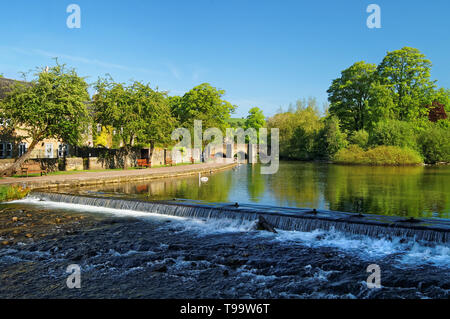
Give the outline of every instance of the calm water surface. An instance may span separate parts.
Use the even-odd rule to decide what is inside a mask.
[[[234,202],[296,207],[303,207],[375,214],[403,216],[450,218],[450,167],[366,167],[294,162],[281,162],[278,173],[271,175],[260,175],[260,165],[242,165],[237,169],[220,172],[209,176],[209,182],[199,183],[199,176],[154,181],[143,183],[131,183],[105,186],[94,190],[145,199],[163,199],[182,198],[215,202]]]

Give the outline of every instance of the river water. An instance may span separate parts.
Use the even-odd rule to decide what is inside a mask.
[[[199,184],[198,176],[155,181],[144,183],[128,183],[92,189],[92,190],[144,199],[163,199],[182,198],[216,202],[249,203],[280,206],[325,209],[358,213],[413,217],[429,217],[450,218],[450,166],[434,167],[375,167],[334,165],[296,162],[281,162],[279,170],[275,175],[260,175],[260,165],[242,165],[237,169],[224,171],[208,176],[208,182]]]
[[[254,221],[218,219],[214,220],[200,220],[133,211],[55,202],[44,202],[30,198],[0,206],[0,241],[9,243],[0,245],[0,297],[5,298],[257,298],[448,298],[450,294],[450,248],[448,244],[423,242],[402,238],[373,238],[361,235],[352,235],[332,230],[307,232],[293,231],[280,231],[276,234],[254,230]],[[404,216],[449,218],[449,168],[377,168],[282,162],[278,174],[265,176],[259,174],[259,166],[243,165],[236,169],[208,175],[208,182],[199,184],[199,176],[74,190],[69,192],[121,196],[126,198],[155,199],[186,198],[217,202],[234,202],[316,208]],[[81,289],[68,289],[66,267],[75,263],[81,267]],[[381,288],[369,289],[367,266],[377,264],[381,271]]]

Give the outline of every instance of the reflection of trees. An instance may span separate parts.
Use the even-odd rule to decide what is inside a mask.
[[[431,216],[431,212],[439,212],[441,217],[447,217],[450,210],[450,167],[378,167],[333,165],[293,162],[281,162],[279,171],[273,175],[260,175],[260,165],[243,167],[236,172],[230,170],[213,174],[207,182],[199,187],[198,176],[150,181],[146,183],[128,183],[111,186],[105,186],[102,190],[129,194],[133,194],[146,199],[168,199],[175,198],[197,199],[215,202],[234,202],[237,198],[230,198],[230,191],[233,189],[243,196],[240,200],[251,202],[263,201],[274,205],[319,208],[327,208],[333,210],[391,215],[420,217]]]
[[[264,193],[266,180],[260,172],[261,166],[259,165],[252,165],[247,168],[247,186],[248,194],[250,198],[251,201],[255,202],[259,202],[261,198],[261,197]]]
[[[229,201],[228,196],[232,186],[232,175],[227,172],[221,172],[211,176],[208,182],[199,186],[198,176],[185,178],[177,178],[156,180],[145,183],[129,183],[119,184],[112,186],[106,186],[103,190],[119,193],[136,194],[140,197],[153,200],[162,200],[175,198],[198,199],[214,202]]]
[[[374,167],[329,165],[328,173],[324,175],[326,179],[323,190],[325,198],[329,204],[331,210],[374,213],[378,214],[421,217],[430,216],[433,211],[441,212],[448,211],[450,203],[450,186],[444,182],[450,172],[446,170],[441,170],[437,173],[438,168],[410,167]]]
[[[277,173],[269,176],[268,181],[272,192],[279,202],[279,205],[303,207],[309,207],[313,208],[320,207],[320,190],[319,186],[320,182],[321,166],[310,163],[288,162],[281,162],[280,167]]]

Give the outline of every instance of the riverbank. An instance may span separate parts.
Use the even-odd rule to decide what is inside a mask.
[[[135,170],[125,170],[119,171],[115,170],[98,172],[86,172],[63,175],[54,175],[34,177],[9,177],[0,179],[0,186],[5,185],[17,185],[24,188],[35,189],[57,189],[61,188],[111,184],[113,183],[132,182],[173,177],[187,176],[199,174],[210,174],[219,171],[232,168],[238,164],[235,163],[203,163],[197,164],[167,167],[163,167]]]

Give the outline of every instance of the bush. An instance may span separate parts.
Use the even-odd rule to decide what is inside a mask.
[[[4,201],[17,200],[23,198],[29,194],[30,190],[30,189],[19,187],[21,186],[0,186],[0,201]]]
[[[450,162],[450,129],[445,127],[441,124],[430,124],[426,129],[422,131],[418,138],[418,142],[422,156],[423,156],[426,163],[433,164],[439,162]]]
[[[348,146],[347,137],[346,133],[342,132],[340,128],[340,121],[336,116],[332,116],[325,119],[323,128],[318,132],[317,137],[315,143],[315,153],[316,157],[321,158],[332,159],[335,154],[340,150]]]
[[[369,139],[369,135],[367,131],[363,130],[358,130],[360,131],[356,131],[353,135],[349,137],[349,140],[350,144],[358,145],[360,147],[364,149],[366,149],[368,145]]]
[[[380,145],[393,146],[405,147],[416,150],[419,150],[417,143],[417,136],[415,127],[412,123],[403,121],[393,120],[387,120],[385,121],[378,122],[372,130],[369,139],[369,144],[372,146]]]
[[[352,145],[347,148],[341,150],[335,155],[334,160],[336,163],[347,164],[370,165],[415,165],[423,163],[422,157],[415,151],[408,148],[403,148],[395,146],[379,146],[365,151],[357,145]]]

